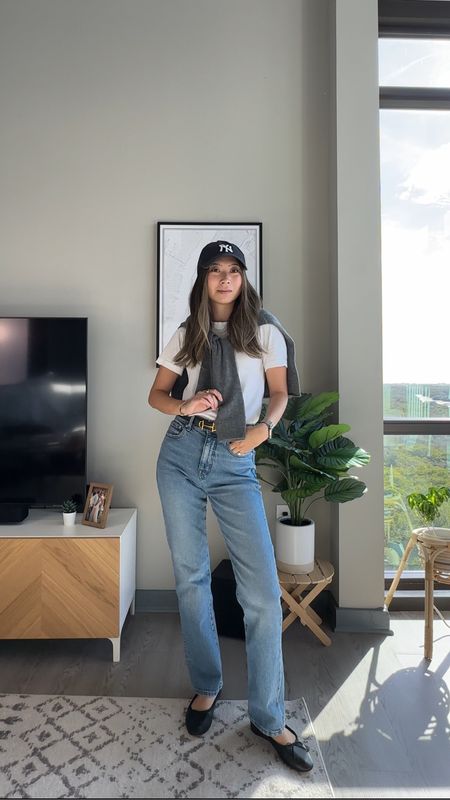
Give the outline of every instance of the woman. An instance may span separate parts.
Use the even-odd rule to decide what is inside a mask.
[[[196,280],[190,295],[190,316],[181,324],[157,360],[159,368],[148,398],[150,406],[173,416],[161,447],[157,464],[157,482],[173,564],[186,659],[195,693],[186,712],[186,727],[192,735],[202,735],[209,729],[223,684],[220,653],[213,607],[209,553],[205,521],[207,497],[217,518],[228,549],[236,580],[236,596],[244,612],[248,674],[248,706],[252,732],[268,740],[285,762],[298,771],[309,771],[313,765],[308,750],[284,721],[284,675],[282,653],[282,620],[281,595],[273,548],[255,467],[255,448],[271,435],[271,429],[282,417],[288,400],[289,372],[294,372],[292,341],[275,317],[262,309],[259,295],[247,280],[245,256],[236,245],[219,240],[205,246],[199,256]],[[265,421],[258,424],[265,388],[271,395]]]

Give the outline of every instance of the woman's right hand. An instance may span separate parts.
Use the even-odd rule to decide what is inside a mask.
[[[181,405],[181,411],[183,416],[193,415],[210,409],[216,410],[223,401],[222,395],[218,390],[213,388],[213,389],[198,391],[191,399],[184,401]]]

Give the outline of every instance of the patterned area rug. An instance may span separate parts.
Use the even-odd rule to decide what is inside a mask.
[[[247,701],[218,700],[211,728],[204,737],[191,737],[185,729],[184,716],[189,701],[183,699],[30,695],[0,695],[0,798],[7,798],[277,798],[323,798],[334,797],[304,699],[286,701],[286,721],[309,746],[315,767],[310,773],[300,774],[283,764],[270,744],[250,732]]]

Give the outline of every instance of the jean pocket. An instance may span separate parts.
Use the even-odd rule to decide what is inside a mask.
[[[173,438],[177,439],[181,437],[186,430],[186,426],[182,422],[175,417],[171,422],[167,430],[166,434],[169,438]]]

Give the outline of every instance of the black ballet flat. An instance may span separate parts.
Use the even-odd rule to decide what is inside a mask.
[[[283,745],[275,741],[272,737],[267,735],[262,732],[251,722],[251,728],[252,732],[270,742],[273,746],[282,760],[290,767],[301,772],[309,772],[313,767],[313,762],[310,755],[308,746],[298,740],[296,732],[287,725],[285,727],[295,735],[296,741],[290,744]]]
[[[188,732],[192,735],[199,736],[207,732],[211,725],[213,719],[215,706],[221,694],[221,690],[220,689],[211,707],[204,711],[194,710],[191,706],[198,694],[195,694],[190,703],[186,712],[186,717],[185,721]]]

